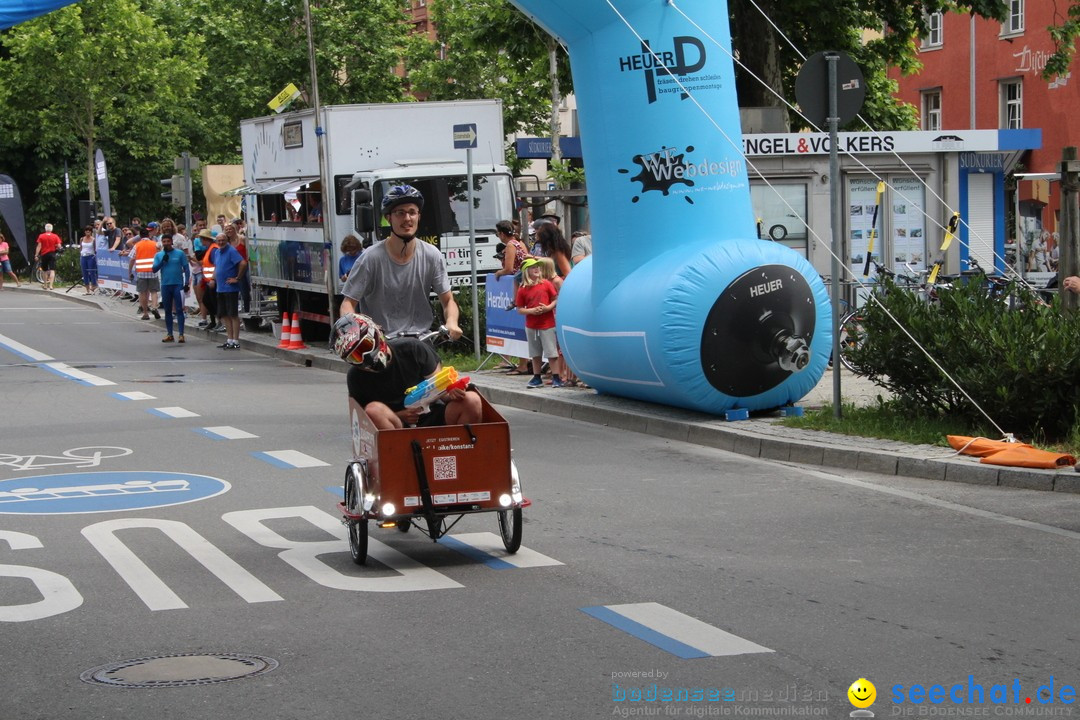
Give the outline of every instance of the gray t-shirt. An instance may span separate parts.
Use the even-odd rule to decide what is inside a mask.
[[[373,318],[388,335],[403,333],[423,333],[430,329],[434,318],[432,313],[429,293],[439,295],[450,290],[450,282],[442,253],[429,243],[414,239],[415,251],[408,263],[401,265],[392,260],[387,250],[385,241],[379,242],[361,254],[343,287],[342,294],[356,302],[358,311]]]
[[[588,256],[592,254],[592,242],[591,235],[585,235],[574,238],[571,254],[571,259],[580,255]]]

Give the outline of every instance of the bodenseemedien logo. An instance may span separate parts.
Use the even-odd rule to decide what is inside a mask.
[[[876,701],[876,688],[870,681],[864,678],[860,678],[852,683],[847,693],[849,701],[857,709],[849,714],[854,718],[874,718],[874,713],[867,709]]]

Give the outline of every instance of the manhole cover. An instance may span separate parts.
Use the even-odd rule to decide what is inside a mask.
[[[132,659],[108,664],[82,672],[80,679],[85,682],[115,687],[140,688],[178,687],[222,683],[258,675],[272,671],[278,667],[278,662],[270,658],[247,654],[224,653],[220,654],[181,654]]]

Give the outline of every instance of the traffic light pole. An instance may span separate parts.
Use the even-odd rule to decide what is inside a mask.
[[[323,251],[329,321],[332,327],[337,319],[337,309],[335,305],[334,286],[336,274],[333,257],[331,219],[335,211],[332,189],[327,174],[326,150],[324,137],[325,131],[321,124],[323,119],[319,96],[315,50],[313,39],[310,0],[304,0],[304,17],[307,39],[312,91],[311,97],[315,114],[314,123],[320,172],[321,202],[321,216],[323,232]]]
[[[182,169],[184,188],[184,207],[185,211],[184,218],[186,230],[190,236],[192,225],[192,193],[191,170],[191,156],[187,151],[181,153],[182,163]]]

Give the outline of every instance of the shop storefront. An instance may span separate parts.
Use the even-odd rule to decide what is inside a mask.
[[[1026,151],[1040,147],[1040,130],[983,130],[979,131],[846,133],[838,134],[842,191],[841,258],[852,276],[863,280],[867,256],[896,272],[921,271],[940,259],[946,273],[970,269],[972,259],[985,269],[1005,269],[1006,219],[1005,179]],[[743,141],[751,182],[751,198],[761,238],[787,245],[807,258],[822,275],[830,273],[832,256],[828,134],[821,133],[745,135]],[[954,211],[961,213],[957,240],[941,251],[948,222]]]

